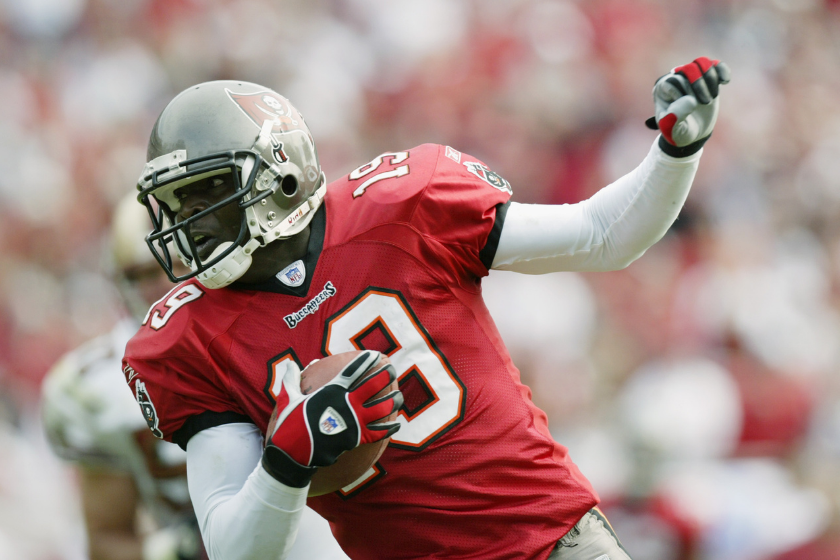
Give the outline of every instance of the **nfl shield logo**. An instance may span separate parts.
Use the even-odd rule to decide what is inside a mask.
[[[284,284],[291,287],[296,287],[301,285],[305,279],[305,268],[302,260],[298,260],[285,268],[275,276]]]
[[[347,426],[343,418],[331,407],[327,407],[325,411],[322,414],[319,421],[319,429],[322,434],[329,435],[334,435],[342,432],[346,430]]]

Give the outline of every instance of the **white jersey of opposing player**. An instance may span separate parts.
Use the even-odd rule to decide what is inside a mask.
[[[50,371],[43,384],[42,412],[47,436],[54,451],[63,458],[83,465],[121,470],[133,475],[145,507],[161,527],[183,518],[184,512],[172,507],[173,503],[186,507],[189,499],[185,476],[174,478],[155,478],[149,464],[151,459],[141,450],[136,434],[140,433],[154,440],[158,463],[174,467],[185,462],[187,456],[178,446],[152,437],[140,408],[121,371],[121,360],[127,343],[139,325],[128,319],[117,325],[110,333],[89,341],[63,357]],[[287,560],[339,560],[347,558],[331,535],[327,522],[307,508],[303,516],[295,544]]]
[[[179,476],[155,477],[162,470],[171,471],[186,462],[186,454],[175,445],[155,439],[150,447],[141,445],[141,436],[148,442],[150,434],[143,415],[121,371],[121,360],[127,342],[139,326],[132,320],[123,320],[109,333],[88,342],[67,354],[54,366],[45,379],[42,391],[42,412],[48,439],[55,452],[63,458],[87,466],[106,468],[130,473],[133,477],[145,507],[158,523],[164,525],[183,515],[189,500],[185,474]]]

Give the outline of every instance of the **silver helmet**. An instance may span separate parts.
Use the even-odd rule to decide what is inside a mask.
[[[204,286],[212,289],[224,287],[241,277],[249,268],[255,250],[273,241],[290,237],[302,231],[312,219],[326,192],[326,181],[320,167],[313,138],[301,115],[288,100],[270,89],[253,83],[234,81],[214,81],[196,85],[180,93],[164,109],[153,128],[148,145],[147,162],[138,182],[139,200],[146,205],[153,221],[153,231],[145,239],[155,257],[174,283],[196,276]],[[242,218],[236,241],[222,243],[205,259],[200,258],[190,231],[191,224],[233,202],[237,202]],[[221,174],[230,174],[236,192],[230,197],[181,221],[174,219],[181,206],[174,190],[188,184]],[[191,269],[188,274],[177,277],[173,271],[173,251]]]

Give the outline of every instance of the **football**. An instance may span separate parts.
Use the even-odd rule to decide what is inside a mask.
[[[377,442],[362,445],[339,456],[335,464],[318,469],[311,482],[308,496],[318,496],[337,491],[358,480],[381,456],[388,444],[389,437]],[[303,370],[301,376],[301,392],[308,394],[323,386],[331,380],[361,352],[351,351],[326,357],[312,363]],[[383,354],[378,362],[367,371],[373,373],[389,363],[388,358]],[[378,393],[374,398],[383,396],[399,388],[396,379],[393,383]],[[272,433],[278,412],[276,406],[269,421],[267,433]],[[398,413],[394,412],[386,418],[388,422],[394,421]]]

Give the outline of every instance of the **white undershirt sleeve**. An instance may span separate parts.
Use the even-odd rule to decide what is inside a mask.
[[[556,205],[530,205],[511,203],[505,218],[497,250],[491,268],[533,274],[561,271],[604,271],[624,268],[638,258],[667,232],[682,208],[695,175],[702,151],[685,158],[666,156],[655,141],[651,150],[638,167],[586,200],[576,204]]]
[[[295,539],[301,515],[306,503],[308,488],[292,488],[278,482],[262,468],[260,461],[263,449],[262,436],[255,425],[243,423],[223,425],[201,431],[190,439],[187,448],[187,468],[189,492],[195,510],[205,547],[211,560],[280,560],[285,558]]]

